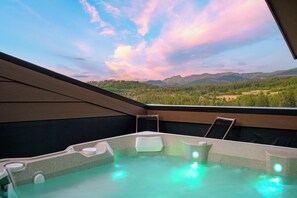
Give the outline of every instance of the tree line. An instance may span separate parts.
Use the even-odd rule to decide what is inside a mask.
[[[96,82],[98,81],[89,82],[90,84],[98,87],[121,95],[146,104],[159,104],[182,105],[200,105],[223,106],[242,106],[265,107],[297,107],[297,77],[279,77],[277,78],[261,79],[232,83],[205,85],[195,85],[183,87],[163,87],[155,86],[135,81],[118,81],[112,80]],[[217,97],[225,95],[236,95],[235,99],[228,100]],[[247,94],[243,95],[242,93],[257,90],[256,94]]]

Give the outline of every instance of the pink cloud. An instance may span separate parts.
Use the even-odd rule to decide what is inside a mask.
[[[101,1],[98,3],[104,5],[105,9],[106,12],[111,14],[115,16],[117,16],[121,15],[121,11],[117,8],[113,6],[106,2],[102,1]]]
[[[91,17],[91,23],[98,23],[100,27],[102,27],[106,26],[106,24],[100,17],[98,12],[96,8],[87,2],[87,0],[80,0],[80,2],[84,9]]]
[[[116,35],[116,32],[112,29],[114,28],[106,27],[108,28],[104,28],[99,34],[105,36],[111,36]]]
[[[272,21],[265,2],[256,0],[227,0],[225,1],[211,1],[209,5],[200,13],[195,10],[193,5],[187,4],[176,16],[172,16],[172,19],[165,24],[167,24],[163,30],[161,35],[153,44],[150,50],[151,50],[153,54],[157,51],[158,53],[165,54],[182,49],[186,49],[202,45],[219,42],[226,39],[230,39],[244,40],[254,36],[253,31],[256,32],[256,29],[260,28],[268,23]]]
[[[130,79],[136,80],[140,80],[140,81],[152,79],[158,79],[163,78],[162,72],[164,72],[170,69],[168,66],[164,65],[149,64],[146,60],[146,43],[147,42],[143,41],[135,46],[127,45],[120,45],[114,49],[113,60],[107,61],[106,60],[105,64],[113,74],[111,77],[113,79],[132,80]]]
[[[80,41],[75,41],[74,44],[78,49],[86,55],[90,55],[92,51],[92,47],[88,44],[86,42]]]
[[[160,2],[159,0],[148,0],[146,4],[144,8],[144,9],[141,10],[140,14],[132,19],[136,24],[138,27],[138,32],[141,36],[145,36],[149,31],[149,26],[155,11],[156,11],[157,7]]]
[[[80,2],[84,9],[91,17],[91,23],[95,23],[99,25],[100,33],[100,35],[107,36],[112,36],[116,34],[113,27],[109,24],[102,20],[97,9],[85,0],[80,0]],[[111,9],[111,6],[108,8]]]
[[[114,51],[114,53],[113,57],[117,59],[129,59],[131,57],[132,51],[132,46],[126,45],[122,45],[118,46]]]
[[[143,41],[129,48],[129,56],[126,56],[125,62],[118,57],[113,56],[113,60],[107,61],[106,64],[114,73],[113,77],[119,79],[162,79],[171,75],[176,75],[175,71],[180,73],[177,74],[187,75],[195,73],[203,73],[208,72],[215,73],[223,71],[229,71],[226,66],[217,64],[217,66],[207,67],[199,60],[192,57],[200,53],[207,57],[212,54],[212,50],[206,48],[209,46],[216,48],[223,44],[231,47],[239,43],[245,42],[257,37],[262,36],[263,31],[259,33],[259,29],[264,29],[273,21],[264,1],[252,0],[228,0],[222,1],[212,0],[199,12],[196,5],[188,1],[184,3],[180,1],[172,3],[171,1],[162,1],[162,4],[154,0],[150,0],[146,5],[139,15],[134,13],[130,16],[132,21],[134,21],[138,27],[138,33],[143,36],[148,33],[153,19],[158,17],[164,19],[164,25],[159,36],[149,44]],[[183,62],[175,63],[169,60],[170,55],[176,53],[179,57],[181,52],[186,52],[193,49],[192,54],[185,53],[186,58]],[[232,71],[236,71],[237,65],[229,65]],[[219,52],[225,49],[220,49],[215,52]],[[163,12],[158,11],[161,7]],[[200,51],[196,49],[202,47]]]
[[[123,80],[132,80],[130,79],[142,81],[146,80],[157,79],[163,78],[163,76],[160,72],[168,70],[167,66],[162,66],[148,67],[145,65],[134,65],[129,63],[125,61],[107,61],[105,63],[113,74],[110,78],[112,79]]]
[[[145,57],[145,52],[144,52],[146,48],[146,43],[147,42],[143,41],[141,42],[135,46],[127,45],[118,45],[116,49],[114,51],[113,58],[118,59],[122,59],[131,60],[136,59],[140,57]]]

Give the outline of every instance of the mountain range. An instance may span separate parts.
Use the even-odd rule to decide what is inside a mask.
[[[199,84],[217,84],[228,83],[244,81],[248,80],[263,79],[275,77],[296,76],[297,76],[297,68],[293,68],[293,69],[274,71],[276,72],[265,73],[261,72],[247,73],[235,73],[231,72],[223,73],[211,74],[207,73],[201,74],[196,74],[188,76],[183,77],[179,75],[170,77],[163,80],[152,80],[146,81],[143,83],[159,86],[187,86]]]

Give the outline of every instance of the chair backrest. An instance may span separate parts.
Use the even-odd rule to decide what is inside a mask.
[[[225,139],[235,123],[236,119],[234,118],[229,118],[217,117],[212,124],[206,133],[204,137],[208,137],[210,133],[224,133],[222,139]]]

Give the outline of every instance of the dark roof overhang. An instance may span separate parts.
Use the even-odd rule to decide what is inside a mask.
[[[266,2],[278,26],[290,50],[292,54],[294,59],[297,59],[297,0],[266,0]]]

